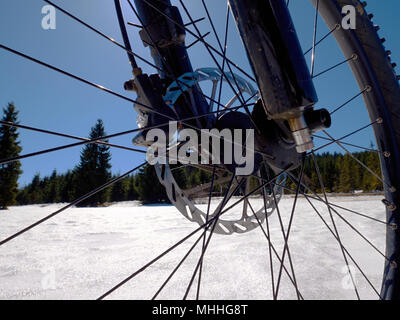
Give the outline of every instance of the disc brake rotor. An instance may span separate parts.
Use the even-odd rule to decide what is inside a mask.
[[[229,220],[219,218],[214,230],[215,233],[227,235],[235,233],[244,233],[252,230],[256,228],[264,221],[266,217],[272,214],[283,195],[283,188],[287,177],[283,175],[275,182],[274,190],[276,202],[272,194],[265,189],[265,207],[262,202],[262,208],[254,212],[250,209],[243,213],[241,219]],[[160,182],[165,187],[168,197],[173,205],[178,209],[181,214],[189,220],[198,223],[201,227],[207,220],[207,213],[200,209],[188,195],[186,190],[182,190],[178,185],[168,164],[164,165],[156,164],[155,169]],[[229,181],[231,177],[224,177],[221,175],[215,178],[215,183],[223,183]],[[208,220],[212,219],[219,213],[219,206],[217,209],[209,213]],[[200,185],[197,190],[200,190],[210,186]],[[234,184],[231,189],[233,191],[238,184]],[[196,193],[196,190],[190,190],[190,194]],[[241,204],[242,205],[247,200],[243,200]],[[249,176],[244,179],[250,179]],[[250,210],[251,214],[247,214]],[[259,200],[264,201],[264,199]]]
[[[222,74],[218,68],[201,68],[192,73],[187,73],[181,76],[169,86],[164,97],[164,101],[172,107],[185,90],[186,91],[204,81],[212,81],[212,98],[214,98],[219,82],[228,80],[232,82],[236,83],[239,89],[239,93],[230,99],[224,108],[228,108],[232,106],[235,101],[239,99],[239,95],[246,93],[250,95],[256,102],[260,96],[258,92],[250,83],[239,76],[228,72]],[[286,175],[282,175],[275,180],[273,193],[267,190],[267,187],[260,188],[263,195],[262,200],[262,208],[257,210],[247,204],[252,198],[245,198],[240,205],[244,208],[240,219],[235,219],[231,220],[219,218],[214,230],[215,233],[227,235],[235,233],[244,233],[252,230],[258,227],[268,216],[272,214],[283,195],[283,190],[286,180]],[[173,176],[173,172],[168,164],[155,164],[155,169],[160,183],[165,187],[167,195],[172,204],[178,209],[181,214],[189,220],[197,223],[201,226],[205,224],[207,220],[213,219],[221,210],[220,205],[212,212],[207,213],[200,209],[191,196],[211,187],[211,183],[200,185],[189,190],[182,190]],[[224,176],[225,173],[216,171],[216,175],[214,180],[214,184],[222,184],[230,181],[232,176]],[[228,192],[230,196],[238,185],[238,181],[234,181],[232,187]],[[238,177],[237,180],[246,179],[245,185],[249,186],[250,177]],[[210,105],[210,111],[212,111],[213,103],[211,100]],[[250,192],[246,186],[245,195]],[[264,183],[261,178],[260,184]]]

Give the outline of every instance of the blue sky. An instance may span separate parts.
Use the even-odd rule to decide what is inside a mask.
[[[4,51],[0,49],[0,106],[4,107],[12,100],[20,111],[20,123],[79,136],[86,136],[98,118],[103,119],[108,134],[136,128],[136,115],[131,104],[105,93]],[[135,94],[124,92],[123,83],[131,77],[130,68],[124,51],[61,13],[57,12],[57,30],[42,30],[42,7],[47,4],[41,0],[1,0],[0,5],[0,43],[42,60],[135,99]],[[112,0],[71,0],[67,1],[53,0],[59,5],[118,41],[122,42]],[[349,75],[348,66],[343,66],[317,79],[315,83],[320,100],[317,106],[332,109],[356,94],[359,89]],[[369,0],[367,10],[375,15],[374,22],[381,26],[380,35],[387,39],[386,47],[392,51],[392,61],[400,61],[400,42],[397,34],[400,26],[397,14],[400,10],[399,0]],[[19,180],[22,185],[28,183],[36,172],[47,176],[54,168],[62,173],[78,164],[81,147],[71,149],[27,159],[22,161],[23,174]],[[361,99],[357,99],[335,116],[331,132],[335,137],[339,137],[369,122]],[[312,45],[313,9],[308,0],[292,0],[290,7],[304,51]],[[19,130],[24,154],[73,142],[72,140]],[[317,49],[316,73],[344,59],[335,42],[330,39],[323,42]],[[123,173],[143,161],[144,156],[128,151],[112,149],[113,173]],[[241,43],[237,36],[235,27],[231,19],[227,56],[250,72]],[[226,0],[206,0],[220,36],[223,37],[226,9]],[[194,67],[213,67],[214,63],[200,43],[189,50]],[[129,28],[132,45],[137,54],[149,57],[148,50],[143,47],[135,28]],[[184,1],[195,19],[205,16],[204,10],[199,0]],[[364,132],[346,141],[368,147],[371,140],[371,132]],[[112,139],[113,143],[130,146],[132,135]],[[123,0],[123,11],[128,21],[139,23]],[[210,30],[208,24],[202,21],[199,26],[203,33]],[[328,31],[320,20],[319,37]],[[216,46],[215,38],[211,35],[206,38]],[[140,63],[145,72],[155,71]],[[186,43],[194,41],[189,35]],[[182,13],[185,23],[189,19]],[[228,91],[224,96],[229,97]]]

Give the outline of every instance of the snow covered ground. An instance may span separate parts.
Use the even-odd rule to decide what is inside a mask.
[[[19,237],[0,247],[0,299],[95,299],[198,227],[188,221],[172,206],[164,205],[142,206],[136,202],[114,204],[106,208],[71,208]],[[268,243],[259,228],[246,234],[228,236],[214,235],[206,254],[203,269],[200,299],[271,299],[272,295]],[[306,199],[301,198],[298,203],[289,240],[291,256],[299,289],[305,299],[352,299],[356,297],[338,244]],[[199,236],[195,236],[160,260],[108,297],[112,299],[150,299]],[[379,291],[384,259],[345,223],[335,215],[335,220],[342,242],[375,286]],[[62,207],[62,204],[13,207],[6,211],[0,211],[0,240],[11,234]],[[382,196],[356,196],[352,197],[330,197],[330,202],[362,213],[381,220],[385,219],[384,207],[381,202]],[[171,299],[181,299],[198,260],[200,249],[196,248],[162,292],[158,298]],[[384,252],[384,241],[385,225],[356,215],[338,208],[340,214]],[[354,265],[349,259],[361,297],[375,299],[377,296]],[[276,249],[280,255],[283,249],[281,228],[275,212],[270,218],[271,238]],[[286,275],[283,275],[278,298],[287,299],[296,299],[295,292]],[[291,211],[293,198],[287,197],[281,201],[280,209],[286,227]],[[332,228],[332,223],[325,205],[317,201],[312,202]],[[275,282],[279,271],[279,264],[274,256],[274,270]],[[193,299],[196,289],[194,285],[189,296]]]

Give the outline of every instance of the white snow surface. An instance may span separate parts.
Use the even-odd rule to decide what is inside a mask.
[[[172,205],[141,205],[137,202],[115,203],[106,208],[70,208],[0,247],[0,299],[96,299],[117,284],[196,229],[197,225],[185,219]],[[259,228],[245,234],[223,235],[213,235],[204,258],[200,295],[200,299],[272,299],[271,274],[268,243],[263,231]],[[340,246],[305,198],[299,198],[297,204],[289,239],[290,254],[299,290],[304,299],[356,299]],[[199,232],[107,297],[109,299],[150,299],[201,234]],[[383,272],[384,258],[332,211],[342,243],[374,286],[379,291]],[[1,240],[57,210],[65,204],[12,207],[6,211],[0,211],[0,236]],[[182,299],[201,253],[201,241],[157,298],[164,299]],[[329,202],[361,213],[385,221],[385,209],[381,202],[383,196],[352,196],[348,197],[329,197]],[[335,207],[337,212],[384,253],[386,225]],[[348,259],[361,299],[374,299],[378,297],[352,260]],[[269,218],[270,237],[277,252],[282,255],[284,241],[276,211]],[[297,299],[296,293],[287,275],[283,272],[278,299]],[[279,205],[285,230],[288,225],[294,198],[286,196]],[[332,229],[332,222],[326,204],[312,200],[313,204]],[[275,284],[278,277],[280,264],[275,255],[273,261]],[[196,298],[197,277],[188,298]],[[252,199],[253,203],[262,205],[262,199]],[[285,265],[290,272],[290,266],[286,253]],[[207,205],[200,205],[205,211]]]

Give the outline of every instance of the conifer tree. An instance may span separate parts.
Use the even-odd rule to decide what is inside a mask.
[[[129,182],[130,184],[129,176],[125,178],[120,180],[115,183],[112,187],[112,189],[110,199],[113,202],[126,201],[128,197],[129,187]],[[116,177],[120,175],[118,173],[118,175]]]
[[[59,177],[60,183],[59,181],[60,195],[60,201],[63,202],[72,202],[75,198],[75,194],[77,193],[75,189],[74,180],[74,176],[77,174],[71,170],[68,170],[67,173]]]
[[[49,179],[48,192],[47,190],[48,203],[56,203],[60,202],[61,198],[60,197],[60,179],[57,174],[57,170],[53,170],[52,174]]]
[[[16,199],[18,192],[18,179],[21,173],[21,163],[18,161],[0,165],[0,209],[6,209],[7,207],[16,203]],[[6,159],[18,156],[22,149],[18,140],[18,135],[17,128],[4,125],[0,127],[0,159]],[[2,120],[8,122],[17,123],[18,112],[13,103],[9,103],[7,107],[3,109],[3,116]]]
[[[130,177],[129,178],[129,187],[127,195],[127,200],[138,200],[138,194],[136,188],[137,190],[136,183],[136,176],[132,176]]]
[[[43,185],[44,185],[39,173],[37,173],[33,178],[31,183],[29,186],[28,194],[29,204],[39,204],[44,203],[43,194],[44,194]]]
[[[75,171],[74,183],[77,192],[75,197],[79,197],[90,192],[109,181],[111,177],[111,171],[110,173],[111,166],[110,162],[111,158],[111,154],[108,146],[91,143],[93,144],[86,144],[81,153],[80,162]],[[103,204],[109,200],[110,190],[106,189],[81,202],[79,205],[84,206],[90,205],[91,206]],[[91,130],[89,138],[94,139],[99,137],[106,136],[103,122],[100,118]]]
[[[147,166],[142,167],[136,177],[137,189],[139,195],[139,199],[145,203],[155,203],[169,201],[164,187],[160,184],[155,171],[154,167],[149,165],[145,165]]]
[[[339,192],[343,192],[347,193],[355,190],[356,182],[356,178],[354,174],[355,169],[356,169],[354,165],[355,160],[352,159],[350,155],[346,154],[344,156],[342,161],[340,173]]]
[[[374,175],[369,172],[365,172],[363,178],[362,184],[364,191],[370,191],[383,190],[383,186],[380,180]],[[379,176],[381,176],[381,170],[380,166],[379,157],[377,153],[373,152],[369,152],[366,156],[365,163],[366,166]]]

